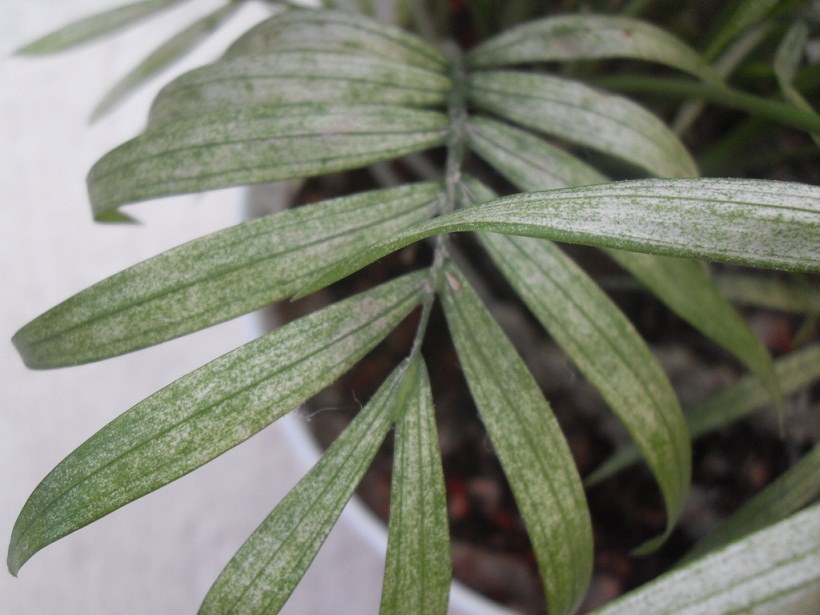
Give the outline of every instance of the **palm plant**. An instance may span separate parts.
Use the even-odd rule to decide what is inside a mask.
[[[185,376],[122,414],[61,462],[34,491],[15,524],[7,562],[13,574],[44,546],[203,465],[305,402],[350,369],[414,312],[418,322],[406,356],[320,461],[270,514],[227,565],[203,601],[202,613],[275,612],[284,604],[320,547],[389,430],[395,427],[395,455],[382,612],[445,613],[451,575],[445,492],[429,381],[422,348],[434,303],[441,303],[467,384],[515,496],[534,549],[551,614],[575,612],[585,595],[593,566],[592,524],[582,482],[563,434],[532,374],[475,289],[477,280],[459,234],[470,231],[513,290],[610,406],[636,443],[597,473],[596,481],[640,455],[658,482],[666,510],[666,531],[636,549],[647,553],[663,543],[681,515],[690,482],[692,415],[685,416],[666,376],[636,330],[603,291],[554,241],[598,247],[684,319],[733,354],[755,377],[744,385],[758,398],[725,405],[711,425],[751,411],[765,394],[783,412],[783,395],[817,377],[817,348],[776,367],[764,345],[721,293],[703,260],[812,274],[820,271],[820,189],[801,183],[731,178],[700,179],[696,163],[673,129],[644,106],[587,83],[704,97],[818,135],[820,119],[793,84],[809,33],[805,3],[742,2],[702,54],[658,26],[626,16],[573,13],[541,15],[536,3],[472,3],[479,43],[467,49],[445,27],[453,17],[443,4],[397,3],[393,15],[410,29],[376,20],[367,1],[352,10],[271,2],[275,14],[239,38],[218,61],[178,77],[156,96],[145,132],[102,157],[87,176],[92,209],[99,221],[127,222],[122,205],[188,192],[280,180],[295,180],[372,165],[402,173],[397,184],[327,200],[244,223],[181,246],[119,273],[72,297],[25,326],[13,339],[26,364],[36,369],[82,364],[145,348],[287,299],[307,296],[406,246],[429,239],[431,256],[423,267],[290,322]],[[816,505],[798,513],[818,493],[816,448],[777,488],[777,497],[764,494],[702,550],[706,554],[603,612],[683,610],[710,612],[761,604],[800,609],[814,599],[820,553],[820,510]],[[784,102],[738,90],[725,83],[731,68],[763,38],[762,27],[782,37],[773,66]],[[22,50],[31,53],[59,50],[175,4],[173,0],[145,0],[81,22]],[[151,72],[218,26],[242,3],[233,0],[165,45],[111,92],[95,113],[104,113]],[[595,66],[612,59],[663,66],[686,79],[624,73],[602,80]],[[679,128],[688,125],[699,109],[689,102],[678,113]],[[519,23],[515,10],[534,19]]]

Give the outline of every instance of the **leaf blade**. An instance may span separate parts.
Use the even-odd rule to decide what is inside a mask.
[[[807,272],[820,272],[820,188],[804,184],[740,179],[698,179],[694,180],[635,180],[588,187],[519,194],[455,211],[417,225],[354,256],[342,266],[330,271],[300,291],[298,297],[322,287],[401,247],[439,233],[481,231],[526,236],[631,251]]]
[[[152,105],[149,121],[151,127],[174,120],[215,111],[264,104],[277,105],[308,103],[363,104],[402,105],[412,107],[444,107],[452,84],[447,77],[439,73],[380,57],[319,51],[286,50],[273,53],[241,56],[224,60],[186,73],[163,88]]]
[[[816,603],[820,578],[820,505],[814,505],[790,518],[669,573],[595,612],[600,615],[671,612],[685,614],[752,611],[759,612],[785,612],[799,613],[809,611]]]
[[[150,54],[107,92],[92,112],[91,121],[93,122],[104,116],[126,97],[130,93],[153,76],[187,53],[219,27],[239,9],[239,4],[231,3],[198,20],[166,41]]]
[[[226,229],[170,250],[108,278],[74,296],[29,323],[16,333],[12,340],[27,366],[38,369],[80,364],[126,353],[190,333],[289,297],[322,271],[358,252],[367,242],[389,238],[395,231],[432,216],[437,209],[442,187],[436,183],[425,183],[343,197],[282,212]]]
[[[572,613],[586,592],[592,568],[592,539],[588,508],[572,456],[548,404],[514,348],[466,281],[453,266],[446,268],[448,281],[441,293],[445,314],[469,387],[511,486],[535,551],[551,613]]]
[[[479,238],[503,274],[536,317],[587,379],[598,391],[632,436],[660,486],[667,512],[666,531],[649,545],[659,544],[674,529],[688,494],[691,470],[691,454],[688,432],[676,395],[662,369],[635,329],[593,281],[552,243],[534,239],[483,233]]]
[[[181,3],[186,0],[146,0],[136,2],[78,20],[29,44],[18,50],[16,54],[42,54],[55,53],[87,42],[126,27],[142,19]]]
[[[489,71],[473,74],[468,79],[468,97],[478,108],[530,128],[584,145],[626,161],[659,177],[693,177],[698,175],[696,165],[679,139],[662,121],[635,103],[620,96],[603,92],[575,81],[559,77],[510,71]]]
[[[8,566],[13,575],[36,552],[56,540],[199,467],[259,431],[334,380],[374,346],[420,302],[423,272],[409,275],[305,317],[283,327],[205,365],[147,398],[103,428],[67,457],[36,488],[16,520],[9,549]]]
[[[435,146],[443,142],[449,121],[445,115],[436,112],[372,105],[292,105],[281,107],[257,106],[247,109],[218,112],[179,121],[145,133],[108,153],[95,164],[87,178],[95,218],[104,220],[121,205],[181,193],[314,175],[357,167]]]
[[[226,57],[264,53],[289,49],[307,49],[346,53],[358,53],[388,58],[410,65],[442,72],[447,70],[449,63],[442,54],[419,38],[397,27],[351,12],[324,9],[320,11],[310,10],[293,10],[274,16],[252,29],[235,42],[226,53]]]
[[[749,325],[722,295],[710,277],[701,265],[693,261],[612,250],[608,250],[607,254],[648,288],[672,310],[699,330],[728,350],[747,366],[765,385],[779,413],[783,413],[783,400],[779,382],[775,373],[772,358],[765,346]]]
[[[643,60],[658,63],[687,72],[707,81],[719,82],[719,79],[699,54],[675,36],[649,23],[632,18],[597,15],[562,15],[531,21],[511,29],[483,43],[471,51],[466,58],[468,65],[474,68],[487,68],[533,62],[625,58]]]
[[[385,381],[371,400],[303,479],[292,489],[248,539],[225,567],[209,591],[199,610],[200,614],[277,612],[282,607],[301,578],[360,481],[392,423],[407,394],[405,371],[412,372],[414,366],[403,362]]]
[[[793,466],[734,513],[715,530],[696,543],[684,556],[677,565],[696,559],[711,551],[733,542],[753,532],[758,531],[784,519],[815,499],[820,492],[820,445],[815,445],[813,449],[802,458]]]
[[[411,362],[416,365],[405,376],[412,388],[408,397],[408,406],[397,421],[396,429],[388,543],[380,611],[382,615],[394,614],[399,615],[407,612],[444,615],[447,610],[451,578],[450,543],[442,463],[438,443],[432,396],[425,364],[417,354]]]
[[[604,183],[611,180],[579,159],[552,145],[531,133],[485,116],[478,115],[470,118],[467,123],[468,141],[472,149],[521,190],[543,190]]]
[[[705,401],[685,410],[684,415],[692,440],[729,424],[765,407],[770,400],[770,396],[757,378],[753,376],[745,376]],[[815,345],[792,353],[775,361],[775,370],[784,395],[792,394],[807,386],[820,377],[820,346]],[[617,451],[586,477],[584,482],[588,486],[593,486],[619,471],[639,461],[641,456],[633,444]]]

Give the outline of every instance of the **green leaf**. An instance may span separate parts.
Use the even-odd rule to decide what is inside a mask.
[[[278,105],[304,103],[379,104],[413,106],[445,106],[452,83],[444,75],[383,58],[335,52],[303,51],[288,50],[262,55],[241,56],[218,62],[182,75],[162,90],[153,104],[149,122],[151,127],[170,121],[221,110],[238,109],[254,105]]]
[[[780,400],[779,386],[774,375],[771,358],[765,347],[748,325],[722,296],[701,266],[693,262],[621,251],[608,251],[613,258],[640,280],[668,306],[694,326],[735,354],[766,383],[774,399]],[[525,191],[607,182],[607,178],[578,160],[556,149],[534,136],[497,122],[477,118],[468,127],[471,145],[509,180]],[[481,200],[490,200],[489,195]]]
[[[438,443],[432,395],[426,369],[422,360],[416,354],[405,377],[408,389],[404,412],[397,421],[396,428],[388,544],[380,613],[402,615],[406,613],[446,614],[451,580],[450,544],[446,501],[441,458]]]
[[[92,113],[91,120],[95,121],[103,116],[126,97],[132,91],[179,58],[187,53],[221,25],[242,6],[238,3],[231,3],[200,19],[164,43],[147,57],[134,69],[114,86],[107,93]]]
[[[733,302],[768,309],[801,314],[815,314],[820,313],[820,288],[811,284],[811,281],[800,278],[787,281],[775,278],[739,273],[719,273],[714,276],[715,282],[721,293]]]
[[[12,340],[29,368],[46,368],[80,364],[122,354],[172,339],[288,298],[323,271],[359,252],[363,246],[389,237],[397,231],[434,215],[443,193],[439,183],[422,183],[384,190],[373,191],[305,206],[241,224],[187,243],[116,274],[75,295],[23,327]]]
[[[531,21],[511,29],[481,44],[467,54],[466,61],[471,68],[488,68],[514,64],[551,61],[584,60],[611,58],[626,58],[655,62],[687,72],[708,81],[719,82],[719,79],[699,54],[673,35],[647,22],[629,18],[587,14],[583,15],[562,15]]]
[[[261,54],[286,50],[303,50],[345,53],[356,53],[388,59],[429,70],[446,71],[450,64],[443,55],[420,38],[394,26],[355,13],[326,9],[321,11],[311,10],[294,10],[279,14],[259,24],[236,41],[226,54],[227,57]]]
[[[109,152],[94,165],[87,179],[95,218],[103,220],[120,205],[170,195],[282,179],[304,177],[359,167],[439,145],[444,141],[449,123],[447,116],[437,112],[373,105],[303,105],[257,106],[211,113],[171,123],[149,131]]]
[[[593,545],[588,508],[572,456],[553,414],[536,383],[510,342],[465,279],[453,266],[447,266],[441,295],[445,313],[460,361],[471,392],[511,487],[531,540],[543,581],[550,613],[557,614],[572,613],[585,594],[591,576]]]
[[[765,23],[747,31],[713,62],[714,71],[720,78],[725,80],[737,67],[765,38],[772,27],[772,23]],[[684,134],[694,122],[705,106],[705,102],[701,100],[691,100],[683,103],[679,108],[674,120],[671,124],[678,135]]]
[[[25,505],[14,526],[8,556],[9,570],[14,574],[36,551],[126,504],[190,472],[243,441],[300,404],[333,381],[367,353],[420,302],[425,271],[403,277],[302,318],[217,359],[155,393],[107,425],[62,461],[37,487]]]
[[[766,390],[755,376],[746,376],[717,394],[685,411],[684,415],[692,440],[728,425],[766,406],[771,400]],[[795,352],[775,361],[775,372],[784,395],[793,394],[820,378],[820,346],[815,345]],[[619,450],[585,478],[586,486],[592,486],[639,461],[641,457],[640,452],[633,444]]]
[[[672,310],[688,322],[732,353],[758,377],[768,390],[779,412],[783,412],[783,401],[778,379],[775,375],[771,356],[765,346],[749,325],[722,295],[702,265],[692,261],[613,250],[608,250],[609,256],[647,287]]]
[[[820,492],[820,444],[816,446],[791,468],[752,499],[746,503],[714,531],[698,542],[677,565],[690,561],[752,533],[784,519],[813,501]]]
[[[523,190],[542,190],[602,183],[610,181],[605,176],[575,157],[532,134],[508,124],[478,115],[470,118],[466,126],[468,141],[471,148],[511,182]]]
[[[777,524],[667,574],[597,611],[596,615],[625,615],[670,613],[692,615],[706,613],[791,613],[796,615],[813,612],[820,598],[820,503]]]
[[[691,458],[688,431],[676,396],[666,376],[647,346],[623,314],[589,277],[554,244],[548,241],[495,234],[481,234],[481,241],[505,277],[532,312],[607,403],[633,437],[660,485],[667,511],[667,528],[661,540],[671,532],[679,517],[689,489]]]
[[[185,1],[186,0],[145,0],[123,6],[76,21],[29,44],[20,49],[15,53],[22,54],[45,54],[58,52],[81,44],[111,33],[131,25],[136,22]]]
[[[514,195],[456,211],[419,224],[363,251],[301,290],[299,297],[335,281],[391,252],[419,240],[441,233],[464,231],[483,231],[525,236],[625,250],[809,272],[820,272],[820,188],[806,184],[744,179],[711,179],[667,180],[649,179]]]
[[[285,497],[242,546],[218,577],[200,608],[200,615],[232,613],[276,613],[283,606],[312,561],[367,469],[398,413],[406,407],[416,380],[414,374],[418,364],[403,362],[385,381],[371,400],[310,471]]]
[[[813,107],[793,85],[795,74],[804,54],[809,37],[809,28],[804,22],[797,22],[790,28],[777,50],[773,64],[774,71],[780,88],[784,98],[795,106],[810,112],[814,112]],[[820,146],[820,133],[813,133],[812,138]]]
[[[769,353],[748,325],[718,291],[712,281],[700,265],[690,261],[619,251],[608,252],[623,267],[627,269],[673,310],[697,328],[735,354],[767,384],[773,398],[782,402]],[[500,123],[476,118],[468,127],[471,145],[509,180],[523,190],[537,190],[606,182],[607,178],[578,160],[553,148],[538,138]]]
[[[644,92],[655,96],[672,97],[699,98],[728,108],[737,109],[756,117],[768,119],[811,132],[820,132],[820,115],[810,110],[800,108],[793,105],[728,87],[717,87],[710,84],[691,80],[639,75],[615,74],[595,79],[595,84],[600,87],[626,92]]]
[[[705,59],[710,61],[716,57],[725,46],[738,36],[764,19],[776,6],[781,0],[745,0],[739,3],[722,26],[714,34],[711,41],[703,55]]]
[[[490,112],[527,127],[583,145],[621,159],[660,177],[692,177],[698,175],[697,169],[687,150],[672,131],[658,118],[637,104],[625,98],[562,77],[508,71],[474,73],[468,79],[468,97],[479,109]]]

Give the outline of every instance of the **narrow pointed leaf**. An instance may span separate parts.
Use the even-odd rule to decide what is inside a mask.
[[[17,54],[44,54],[58,52],[84,43],[119,30],[147,17],[185,1],[186,0],[144,0],[123,6],[74,22],[31,43],[18,50]]]
[[[674,312],[732,353],[758,377],[767,389],[779,412],[783,412],[783,401],[779,383],[774,370],[771,356],[765,346],[749,325],[723,296],[702,266],[692,261],[613,250],[608,250],[607,254],[648,288]]]
[[[673,35],[649,23],[632,18],[595,15],[562,15],[531,21],[511,29],[487,41],[470,51],[465,60],[471,68],[488,68],[514,64],[549,61],[584,60],[611,58],[628,58],[658,63],[687,72],[708,81],[720,81],[716,75],[698,53]]]
[[[220,615],[226,613],[276,613],[283,606],[310,564],[361,480],[398,413],[405,408],[412,384],[415,365],[404,362],[390,375],[371,400],[303,479],[292,489],[248,539],[220,574],[205,599],[199,611],[200,615]]]
[[[120,205],[164,196],[252,183],[309,176],[354,168],[436,146],[444,141],[449,121],[446,115],[434,112],[374,105],[309,105],[262,106],[206,114],[174,122],[149,131],[111,151],[95,164],[87,179],[95,218],[103,220]]]
[[[691,469],[691,453],[687,428],[676,396],[662,369],[633,326],[596,284],[553,243],[542,240],[493,234],[481,234],[481,241],[502,273],[537,318],[586,378],[598,391],[632,436],[659,484],[667,510],[666,537],[671,532],[679,517],[688,492]]]
[[[403,413],[397,421],[396,428],[388,543],[380,611],[381,615],[415,613],[446,615],[451,579],[450,542],[442,463],[438,443],[432,396],[426,369],[422,360],[417,355],[405,377],[408,384],[408,395]]]
[[[468,79],[468,96],[477,107],[527,127],[583,145],[621,159],[660,177],[692,177],[698,174],[694,161],[676,135],[658,118],[637,104],[621,96],[607,93],[575,81],[559,77],[509,71],[475,73]]]
[[[813,314],[820,313],[820,287],[811,284],[811,281],[798,278],[791,280],[784,280],[768,277],[739,273],[719,273],[714,276],[715,282],[721,293],[731,301],[735,303],[800,314]]]
[[[467,125],[467,133],[470,147],[510,181],[523,190],[544,190],[609,182],[608,178],[577,158],[543,140],[537,136],[508,124],[494,120],[484,116],[479,115],[469,118]]]
[[[726,21],[714,34],[711,41],[703,55],[707,61],[711,61],[735,38],[764,19],[776,6],[782,0],[746,0],[737,5]]]
[[[815,611],[820,597],[820,503],[790,517],[790,518],[669,573],[597,611],[595,615],[635,615],[665,613],[680,615],[694,615],[707,613],[790,613],[797,615]]]
[[[207,364],[147,398],[104,427],[61,462],[33,492],[14,525],[8,557],[9,570],[14,574],[36,551],[124,505],[192,471],[261,430],[336,379],[378,343],[393,328],[419,303],[424,272],[403,277],[300,319]]]
[[[411,106],[444,106],[451,86],[450,80],[444,75],[383,58],[334,52],[306,51],[281,51],[275,53],[236,57],[218,62],[182,75],[163,89],[153,104],[149,122],[151,126],[210,112],[263,104],[274,105],[305,103],[384,104]]]
[[[734,513],[714,531],[698,542],[684,557],[678,565],[698,558],[707,553],[784,519],[813,501],[820,493],[820,445],[815,445],[813,449],[781,476]]]
[[[773,66],[778,83],[784,98],[796,106],[807,111],[814,112],[813,107],[796,88],[793,83],[797,69],[802,59],[809,37],[809,28],[804,22],[797,22],[789,30],[780,45],[774,59]],[[816,132],[811,135],[815,142],[820,146],[820,132]]]
[[[424,183],[358,194],[298,208],[244,223],[187,243],[123,271],[79,293],[27,324],[12,339],[26,364],[33,368],[49,368],[90,362],[143,348],[216,324],[289,297],[323,271],[359,252],[364,245],[391,237],[395,232],[434,215],[442,195],[440,183]]]
[[[240,3],[231,3],[200,19],[168,40],[148,56],[134,69],[108,91],[92,113],[91,120],[95,121],[107,113],[126,97],[132,91],[191,50],[220,26],[240,8]]]
[[[421,68],[445,72],[450,64],[443,55],[420,38],[396,27],[356,13],[326,9],[321,11],[309,10],[294,10],[279,14],[256,26],[236,41],[226,54],[227,57],[261,54],[290,49],[362,54],[385,58]]]
[[[768,405],[771,399],[766,390],[755,376],[746,376],[715,395],[685,411],[684,415],[692,440],[728,425]],[[798,351],[775,361],[775,371],[784,395],[794,394],[820,378],[820,346],[812,346]],[[619,450],[585,478],[586,485],[592,486],[639,461],[641,457],[640,452],[633,444]]]
[[[301,290],[300,296],[335,281],[391,252],[421,239],[441,233],[464,231],[483,231],[534,237],[624,250],[808,272],[820,272],[820,188],[806,184],[742,179],[696,179],[692,180],[642,180],[618,182],[588,187],[518,194],[456,211],[416,225],[360,253]]]
[[[749,326],[719,292],[714,283],[700,265],[692,261],[610,250],[609,254],[622,266],[640,280],[670,308],[697,328],[732,352],[761,378],[782,411],[782,401],[777,380],[774,375],[771,358],[765,347]],[[471,142],[478,153],[490,162],[513,183],[523,190],[537,190],[606,182],[607,178],[580,161],[567,155],[551,154],[551,147],[535,137],[499,123],[479,119],[468,126]]]
[[[536,383],[512,345],[465,279],[454,267],[448,267],[442,293],[443,306],[459,358],[471,392],[511,487],[531,540],[543,581],[550,613],[559,614],[572,613],[586,592],[592,569],[592,538],[588,508],[572,456],[553,414]]]

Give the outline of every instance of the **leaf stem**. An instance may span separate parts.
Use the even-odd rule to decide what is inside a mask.
[[[446,145],[447,153],[445,168],[445,198],[441,208],[440,214],[450,213],[460,206],[460,193],[458,189],[462,176],[462,165],[465,148],[467,111],[465,91],[466,85],[466,72],[461,51],[455,43],[448,43],[446,47],[446,51],[451,60],[451,79],[453,86],[448,103],[448,115],[450,119],[450,127]],[[422,312],[411,351],[411,357],[419,352],[424,338],[435,298],[442,281],[443,269],[448,257],[449,234],[441,234],[436,236],[433,260],[429,270],[429,292],[422,305]]]
[[[681,79],[675,79],[641,76],[618,76],[596,80],[596,85],[625,92],[644,92],[661,95],[701,98],[728,107],[745,111],[751,114],[772,120],[810,132],[820,131],[820,115],[785,103],[768,99],[729,88],[723,88],[703,83]]]

